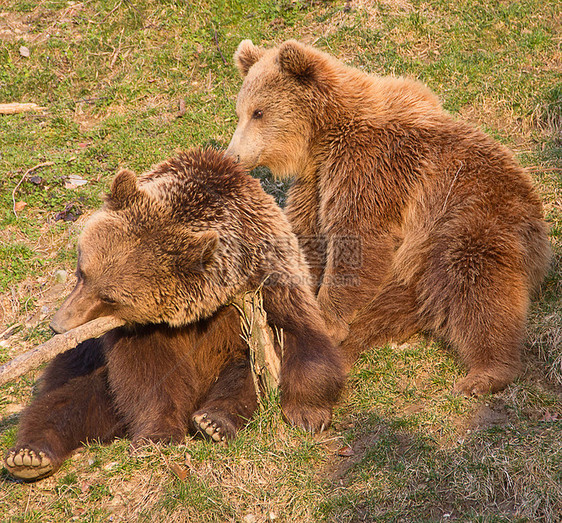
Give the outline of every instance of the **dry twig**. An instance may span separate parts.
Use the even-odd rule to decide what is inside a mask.
[[[214,36],[215,44],[223,61],[225,65],[228,65],[228,62],[224,56],[221,49],[219,45],[218,36],[216,29],[214,31]]]

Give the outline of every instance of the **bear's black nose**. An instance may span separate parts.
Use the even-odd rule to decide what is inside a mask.
[[[49,326],[52,331],[56,334],[61,334],[65,332],[67,330],[62,327],[63,326],[58,325],[58,324],[55,319],[53,319],[50,324]]]
[[[233,154],[230,149],[232,148],[230,146],[226,149],[225,154],[228,156],[233,159],[236,163],[240,163],[240,155],[238,154]]]

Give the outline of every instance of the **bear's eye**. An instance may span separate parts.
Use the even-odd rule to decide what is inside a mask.
[[[111,297],[107,296],[103,295],[105,296],[100,296],[101,301],[109,305],[114,305],[117,303],[116,300],[112,299]]]
[[[261,119],[263,116],[263,111],[258,109],[257,109],[253,112],[252,117],[254,119]]]

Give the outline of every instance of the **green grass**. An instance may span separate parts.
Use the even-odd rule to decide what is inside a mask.
[[[437,92],[448,110],[480,127],[513,150],[531,173],[543,198],[555,256],[553,267],[531,309],[524,375],[499,395],[475,399],[452,396],[452,385],[464,372],[454,354],[434,340],[420,336],[403,345],[378,347],[357,362],[329,433],[315,437],[284,425],[276,402],[270,400],[234,443],[224,448],[201,441],[187,441],[182,445],[149,445],[131,453],[126,439],[105,447],[92,442],[67,462],[56,476],[32,486],[13,482],[0,470],[0,521],[237,521],[474,521],[485,522],[562,521],[558,507],[562,505],[562,302],[562,210],[562,82],[560,78],[560,14],[555,1],[405,0],[375,2],[334,0],[250,0],[142,1],[88,0],[84,2],[5,0],[0,9],[0,102],[36,102],[47,111],[0,117],[0,363],[48,338],[48,320],[74,284],[72,275],[63,285],[55,280],[57,270],[75,271],[75,240],[85,219],[99,204],[117,169],[125,166],[141,172],[180,149],[201,145],[226,146],[235,127],[234,105],[241,82],[230,57],[244,37],[268,46],[293,37],[309,42],[368,72],[414,76]],[[14,444],[19,411],[30,401],[37,371],[0,388],[0,452]],[[255,173],[282,204],[287,187],[260,170]],[[70,189],[66,182],[69,175],[80,175],[88,184]],[[31,55],[20,56],[20,45],[29,47]],[[340,449],[349,446],[351,455],[340,457]]]

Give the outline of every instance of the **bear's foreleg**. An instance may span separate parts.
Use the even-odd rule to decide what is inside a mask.
[[[322,431],[330,425],[333,407],[337,401],[344,386],[345,374],[341,356],[328,335],[317,304],[309,288],[295,284],[288,286],[266,286],[263,291],[264,307],[270,323],[284,330],[284,349],[281,367],[280,385],[282,410],[286,419],[292,424],[310,431]]]
[[[291,229],[298,239],[299,245],[306,259],[310,273],[312,290],[316,295],[321,283],[326,262],[327,240],[325,235],[321,234],[318,215],[319,204],[318,199],[318,189],[316,184],[306,179],[296,178],[289,190],[287,204],[285,210],[286,215],[291,225]]]
[[[358,311],[369,303],[378,293],[388,275],[392,263],[393,253],[393,242],[389,235],[381,231],[372,231],[367,235],[342,232],[338,234],[331,234],[328,239],[326,263],[320,288],[316,296],[330,335],[334,343],[339,343],[345,339],[349,332],[349,326]]]
[[[358,311],[349,328],[349,334],[341,344],[340,349],[346,360],[347,367],[349,370],[360,354],[369,348],[383,345],[388,342],[405,340],[423,328],[419,316],[415,292],[412,287],[392,279],[383,285],[379,292],[371,302]]]

